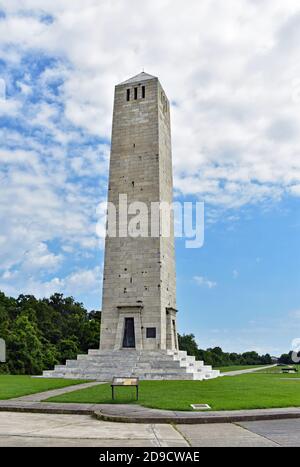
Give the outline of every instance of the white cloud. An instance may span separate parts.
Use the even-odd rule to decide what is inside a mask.
[[[73,273],[66,278],[65,278],[63,282],[63,286],[64,290],[68,293],[74,294],[74,290],[77,293],[99,293],[101,286],[101,281],[102,273],[99,266],[91,270],[81,270]]]
[[[62,95],[66,117],[74,124],[93,134],[109,138],[114,84],[136,73],[143,67],[148,71],[160,76],[169,96],[176,105],[172,110],[175,180],[176,188],[186,194],[197,194],[213,204],[237,208],[246,204],[280,198],[286,190],[298,195],[297,189],[288,187],[300,182],[300,119],[299,114],[300,96],[298,52],[300,13],[297,0],[255,2],[248,0],[220,2],[191,0],[190,7],[183,9],[180,0],[156,0],[145,4],[142,11],[137,0],[131,1],[131,9],[136,15],[129,15],[126,1],[107,2],[87,1],[48,0],[43,2],[43,12],[54,16],[51,24],[40,21],[41,13],[39,2],[32,0],[22,2],[7,0],[2,3],[7,12],[7,18],[0,23],[0,36],[3,54],[7,48],[7,41],[17,47],[11,51],[13,61],[25,51],[35,49],[59,57],[66,65],[59,64],[57,70],[44,72],[44,80],[63,78]],[[73,161],[73,166],[82,171],[81,161]]]
[[[100,266],[92,269],[80,269],[64,277],[58,277],[56,276],[49,280],[42,280],[36,275],[22,277],[22,272],[5,272],[0,278],[0,290],[13,296],[17,296],[20,292],[20,287],[22,287],[21,291],[25,294],[32,294],[39,298],[48,297],[54,293],[63,293],[69,296],[79,297],[85,295],[89,297],[98,295],[100,300],[99,291],[101,287],[102,274]]]
[[[25,252],[22,263],[22,269],[26,271],[26,270],[32,272],[36,270],[46,270],[50,272],[57,269],[60,265],[63,259],[63,255],[56,255],[50,252],[49,251],[47,245],[43,243],[39,243],[33,250]]]
[[[37,151],[15,150],[0,151],[0,176],[1,180],[0,189],[0,216],[7,221],[1,225],[1,237],[5,247],[0,249],[0,260],[1,268],[11,267],[19,263],[26,252],[38,252],[43,242],[59,239],[62,244],[75,245],[79,248],[95,250],[99,245],[96,230],[96,208],[103,195],[99,189],[86,186],[79,180],[72,182],[68,182],[68,176],[72,173],[77,176],[72,170],[72,160],[65,156],[63,160],[50,153],[44,158],[45,154],[41,154]],[[102,147],[93,151],[89,149],[86,157],[82,157],[82,163],[91,168],[92,177],[102,172],[101,157]]]
[[[207,277],[199,276],[194,276],[194,280],[197,284],[198,285],[202,287],[206,287],[210,289],[214,288],[217,286],[217,282],[212,281],[206,278]]]
[[[175,188],[177,193],[197,196],[219,209],[233,208],[237,210],[246,205],[279,200],[286,194],[300,197],[300,93],[298,47],[300,36],[300,10],[298,0],[265,0],[189,1],[189,6],[183,9],[181,0],[155,0],[141,4],[136,0],[129,3],[122,0],[109,1],[85,0],[43,0],[42,9],[40,0],[3,0],[2,5],[7,17],[0,19],[0,58],[6,61],[8,71],[2,76],[8,91],[6,100],[1,100],[0,113],[13,118],[18,123],[9,129],[0,129],[1,150],[0,155],[0,215],[7,223],[1,226],[1,237],[5,239],[5,248],[0,250],[0,264],[4,271],[18,266],[26,251],[36,251],[40,245],[59,239],[63,253],[85,248],[94,251],[98,246],[96,232],[96,206],[106,195],[105,179],[108,166],[108,143],[110,136],[114,85],[135,74],[142,69],[159,76],[172,103],[172,124]],[[15,78],[12,70],[18,70],[16,83],[19,93],[12,94]],[[39,76],[35,76],[39,59],[44,63]],[[60,257],[48,247],[50,258]],[[42,21],[45,14],[52,16],[53,21]],[[22,78],[18,74],[27,66]],[[100,184],[94,182],[102,176]]]

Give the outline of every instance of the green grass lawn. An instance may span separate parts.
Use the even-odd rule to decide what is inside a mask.
[[[215,410],[228,410],[285,407],[300,406],[300,379],[296,379],[298,375],[284,375],[273,373],[268,374],[259,372],[257,373],[225,377],[203,381],[141,381],[139,404],[147,407],[174,410],[192,410],[189,404],[198,403],[207,403]],[[74,392],[50,399],[47,401],[56,402],[103,403],[113,403],[111,399],[111,389],[109,384],[92,387],[88,389]],[[135,403],[135,388],[121,388],[116,388],[116,403]]]
[[[30,376],[22,376],[4,375],[0,375],[0,400],[4,400],[45,391],[53,389],[63,388],[68,386],[82,383],[87,381],[74,380],[58,379],[33,378]]]
[[[233,366],[228,366],[214,367],[214,369],[217,369],[221,371],[221,373],[225,373],[227,372],[243,370],[259,368],[263,367],[265,365],[231,365]]]

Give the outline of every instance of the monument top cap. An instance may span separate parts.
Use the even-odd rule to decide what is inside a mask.
[[[152,79],[156,79],[156,77],[144,72],[144,71],[136,75],[129,79],[119,84],[123,85],[126,84],[131,84],[136,82],[140,82]]]

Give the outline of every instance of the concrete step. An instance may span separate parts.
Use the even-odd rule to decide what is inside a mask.
[[[170,372],[166,373],[153,372],[149,373],[145,373],[139,376],[141,380],[193,380],[193,375],[191,374],[185,374],[187,373],[179,374]]]
[[[195,364],[195,368],[199,368],[204,366],[204,362],[202,361],[197,361],[196,359]]]
[[[79,363],[78,360],[66,360],[66,364],[65,366],[69,368],[77,367]]]
[[[82,354],[78,355],[77,360],[67,360],[65,365],[56,365],[54,370],[44,371],[42,376],[47,377],[79,379],[92,379],[104,381],[110,381],[114,375],[122,377],[131,376],[138,376],[142,379],[165,379],[198,380],[214,378],[219,376],[219,372],[212,369],[210,365],[205,365],[203,361],[196,361],[194,356],[188,356],[185,351],[137,351],[128,349],[112,351],[104,351],[96,349],[92,349],[86,354]]]
[[[66,367],[64,366],[66,365],[55,365],[54,370],[55,371],[64,371]]]

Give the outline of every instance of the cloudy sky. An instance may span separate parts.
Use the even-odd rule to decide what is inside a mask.
[[[106,198],[112,108],[114,85],[143,70],[159,77],[171,102],[175,193],[177,199],[204,200],[206,205],[206,230],[204,247],[196,251],[185,249],[182,241],[177,242],[179,330],[194,333],[202,347],[220,345],[226,350],[255,350],[276,354],[289,350],[292,339],[300,336],[300,256],[299,249],[300,219],[299,215],[300,185],[300,8],[298,0],[188,0],[144,0],[0,0],[0,289],[14,297],[23,292],[42,296],[57,292],[72,294],[90,309],[100,307],[103,245],[97,233],[102,228],[100,203]]]

